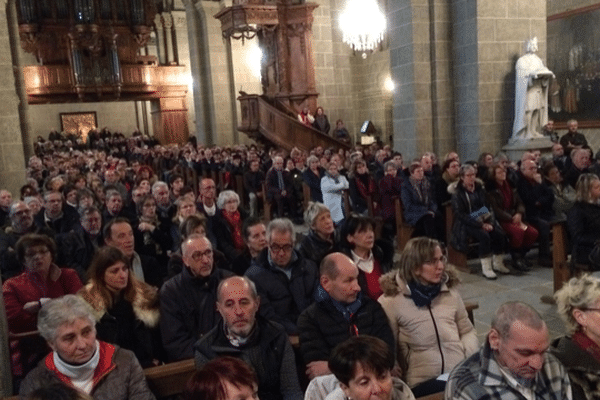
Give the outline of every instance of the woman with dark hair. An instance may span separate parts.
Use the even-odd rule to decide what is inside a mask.
[[[370,197],[373,202],[374,214],[377,214],[377,184],[369,172],[366,162],[362,159],[358,159],[352,163],[350,176],[349,177],[349,192],[352,210],[357,213],[366,215],[368,211],[368,197]]]
[[[256,374],[248,364],[239,358],[226,356],[217,358],[207,363],[190,378],[187,383],[183,395],[183,400],[258,400],[258,382]]]
[[[459,180],[459,176],[460,162],[457,160],[452,158],[447,160],[446,160],[442,166],[442,173],[440,178],[436,180],[435,185],[435,197],[437,205],[441,209],[445,203],[450,201],[451,197],[450,193],[448,193],[448,189],[449,185]]]
[[[484,277],[488,279],[497,279],[494,268],[500,271],[505,268],[503,262],[503,257],[505,242],[505,235],[495,218],[488,202],[482,182],[476,180],[476,170],[471,164],[466,164],[460,167],[459,174],[460,180],[450,186],[449,190],[452,194],[452,208],[454,216],[451,239],[451,244],[455,249],[464,253],[468,252],[468,241],[471,237],[479,243],[478,249]]]
[[[88,284],[78,292],[79,296],[84,299],[90,307],[96,321],[97,338],[109,343],[116,344],[123,348],[133,351],[142,367],[156,365],[159,352],[159,339],[158,334],[159,310],[158,297],[156,289],[136,279],[132,273],[130,261],[119,249],[109,246],[99,249],[90,266]]]
[[[46,235],[26,234],[17,241],[15,248],[17,259],[24,268],[24,272],[5,281],[2,288],[9,331],[13,333],[23,333],[37,330],[37,315],[43,304],[54,298],[60,297],[66,294],[74,294],[81,288],[82,284],[75,270],[67,268],[60,268],[53,262],[56,256],[56,246],[53,240]],[[37,338],[25,338],[10,342],[13,372],[13,376],[21,379],[40,359],[46,350],[45,343]]]
[[[525,258],[526,253],[534,244],[538,236],[538,231],[531,225],[524,222],[525,207],[516,189],[511,186],[507,180],[506,169],[500,164],[495,164],[489,170],[490,174],[486,188],[488,195],[488,201],[491,205],[496,219],[506,234],[509,240],[509,244],[514,268],[521,271],[527,271],[531,268]],[[511,273],[506,267],[498,265],[495,269],[503,273]]]
[[[393,245],[385,241],[375,241],[375,222],[370,218],[352,213],[345,221],[341,228],[340,235],[340,250],[351,258],[355,263],[359,270],[358,280],[364,294],[376,301],[383,292],[382,292],[379,282],[380,277],[391,270],[393,266],[393,258],[394,252]]]
[[[136,252],[145,255],[153,257],[163,265],[168,261],[168,250],[171,250],[172,244],[172,239],[169,231],[170,227],[160,220],[156,211],[157,208],[156,201],[152,195],[147,195],[137,204],[138,222],[134,230]]]
[[[415,397],[407,385],[401,379],[393,378],[391,372],[394,367],[394,355],[385,342],[378,338],[366,335],[360,335],[349,339],[335,347],[331,354],[328,364],[330,370],[339,381],[343,396],[334,391],[326,399],[379,400],[411,400]]]
[[[413,236],[424,236],[432,238],[438,238],[442,234],[441,225],[441,216],[438,212],[437,202],[435,202],[433,190],[429,181],[425,176],[423,168],[420,163],[412,163],[409,168],[410,175],[408,180],[404,181],[401,193],[404,217],[405,222],[414,227]]]
[[[451,372],[456,365],[477,351],[479,347],[476,332],[469,318],[461,297],[456,287],[458,280],[457,274],[446,265],[446,258],[439,242],[430,238],[420,237],[409,240],[401,254],[397,269],[383,276],[380,281],[384,294],[379,300],[387,316],[398,346],[398,362],[404,374],[404,378],[417,397],[423,396],[444,390],[445,382],[437,379],[440,375]]]
[[[313,128],[317,129],[318,130],[323,133],[328,135],[330,130],[330,124],[328,120],[327,115],[324,114],[324,110],[322,106],[318,106],[316,110],[316,113],[314,117],[314,121],[312,123]]]

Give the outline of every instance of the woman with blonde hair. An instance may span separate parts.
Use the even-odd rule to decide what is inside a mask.
[[[383,294],[378,300],[385,312],[398,345],[398,362],[404,374],[403,379],[411,388],[416,398],[445,390],[445,381],[436,379],[441,375],[450,372],[460,362],[476,352],[479,346],[475,330],[469,318],[461,297],[456,287],[458,280],[456,274],[446,264],[446,257],[439,242],[431,238],[419,237],[410,240],[406,245],[398,263],[397,268],[381,277],[380,282]]]
[[[600,240],[600,179],[597,175],[589,173],[583,173],[578,179],[576,187],[576,201],[572,208],[567,212],[567,224],[572,240],[573,245],[572,252],[572,259],[577,263],[588,264],[593,263],[596,270],[600,267],[597,262],[590,261],[590,255],[597,241]]]
[[[109,246],[99,249],[90,266],[88,284],[77,293],[89,306],[96,321],[97,338],[109,343],[116,344],[123,348],[133,351],[143,368],[156,365],[160,343],[158,333],[159,311],[158,296],[156,288],[150,286],[136,279],[132,273],[130,261],[119,249]]]
[[[574,400],[590,400],[600,398],[600,279],[587,275],[570,279],[554,296],[557,304],[557,311],[565,323],[569,335],[556,339],[552,344],[551,351],[566,368],[571,382]]]

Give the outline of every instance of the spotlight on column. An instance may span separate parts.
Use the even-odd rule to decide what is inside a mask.
[[[261,78],[261,69],[263,54],[261,49],[258,45],[256,41],[248,41],[247,44],[249,47],[247,51],[246,61],[247,65],[253,76],[259,79]]]

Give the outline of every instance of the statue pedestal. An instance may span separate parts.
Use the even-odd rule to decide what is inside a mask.
[[[549,149],[551,151],[553,143],[548,136],[543,136],[545,137],[528,139],[511,138],[508,143],[502,149],[512,161],[519,161],[523,155],[526,151],[540,149],[543,156],[545,152],[547,154]]]

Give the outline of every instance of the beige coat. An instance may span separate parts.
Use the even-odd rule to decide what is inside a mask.
[[[410,297],[410,290],[405,282],[398,276],[397,271],[393,271],[381,277],[380,282],[384,293],[378,300],[386,313],[398,346],[398,361],[404,372],[404,379],[411,387],[445,373],[449,373],[458,363],[478,350],[479,345],[475,330],[471,322],[459,293],[453,286],[456,281],[446,276],[441,291],[428,307],[417,307]]]

